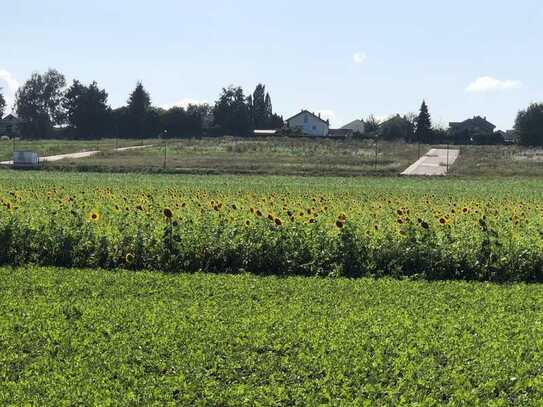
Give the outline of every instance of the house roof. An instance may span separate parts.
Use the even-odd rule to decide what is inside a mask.
[[[475,117],[466,120],[462,122],[450,122],[449,125],[450,127],[469,126],[474,126],[485,127],[494,129],[496,126],[488,121],[487,122],[486,117],[475,116]]]
[[[359,119],[355,120],[340,128],[342,129],[353,130],[362,126],[365,126],[365,124],[363,120],[357,120]]]
[[[18,120],[18,118],[13,114],[11,113],[9,114],[2,119],[0,120]]]
[[[287,122],[305,113],[310,115],[324,123],[328,125],[329,125],[329,122],[316,115],[315,114],[304,109],[300,112],[285,120],[287,121]]]

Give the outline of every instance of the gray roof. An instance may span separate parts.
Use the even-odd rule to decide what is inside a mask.
[[[328,125],[329,123],[329,121],[327,121],[316,115],[315,114],[304,109],[300,112],[285,120],[287,121],[287,122],[300,115],[304,113],[306,113],[310,115]]]
[[[354,130],[354,129],[359,127],[361,126],[365,126],[365,125],[364,121],[360,120],[357,119],[340,128],[343,129]]]

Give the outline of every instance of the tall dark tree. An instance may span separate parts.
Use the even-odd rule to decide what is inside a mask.
[[[265,86],[262,84],[258,84],[253,94],[252,99],[253,107],[252,111],[253,113],[254,127],[257,129],[263,129],[267,127],[267,121],[266,102],[265,98],[266,98]]]
[[[247,100],[244,95],[243,91],[241,87],[231,87],[224,88],[219,99],[215,104],[213,111],[215,125],[220,126],[224,132],[226,132],[236,136],[244,136],[248,135],[251,128],[250,115],[249,108],[247,104]]]
[[[0,88],[0,119],[3,117],[6,105],[6,102],[3,96],[2,92],[2,88]]]
[[[51,133],[53,125],[62,124],[64,120],[64,113],[62,107],[62,102],[64,95],[63,89],[66,85],[65,77],[56,70],[50,70],[44,74],[34,73],[17,92],[15,105],[17,114],[22,122],[21,129],[23,136],[32,137],[48,137]]]
[[[265,122],[266,128],[270,128],[272,127],[273,109],[271,99],[269,93],[266,93],[265,100]]]
[[[151,99],[149,94],[144,88],[142,83],[138,82],[136,87],[130,95],[127,103],[128,113],[130,117],[132,137],[143,138],[146,130],[146,124],[150,118],[147,117],[151,106]]]
[[[539,103],[533,103],[525,110],[519,112],[515,122],[515,129],[518,134],[519,142],[520,144],[530,146],[543,146],[543,104]]]
[[[92,82],[89,86],[85,86],[75,79],[74,82],[66,92],[64,102],[63,102],[68,124],[74,129],[79,137],[88,138],[100,137],[105,135],[108,127],[108,122],[110,115],[110,109],[107,103],[108,95],[105,90],[100,90],[96,82]]]
[[[431,143],[433,134],[432,129],[431,119],[426,102],[423,100],[420,111],[415,123],[415,140],[420,143]]]

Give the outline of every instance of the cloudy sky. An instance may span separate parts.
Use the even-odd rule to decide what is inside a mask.
[[[185,1],[94,0],[90,2],[67,0],[30,1],[6,0],[2,5],[0,33],[0,87],[10,103],[17,87],[33,72],[53,67],[64,73],[69,80],[77,78],[85,82],[94,80],[107,89],[113,106],[123,105],[137,80],[142,80],[156,105],[167,106],[195,101],[215,101],[222,86],[233,84],[252,90],[259,81],[265,83],[270,91],[275,110],[288,117],[303,108],[328,115],[335,126],[371,114],[379,117],[416,111],[423,98],[427,100],[435,123],[445,124],[475,115],[486,116],[501,129],[511,128],[517,111],[534,101],[543,101],[543,51],[543,3],[539,0],[522,0],[503,2],[480,0],[446,2],[414,0],[408,2],[351,0],[334,2],[278,0],[263,2],[243,0]]]

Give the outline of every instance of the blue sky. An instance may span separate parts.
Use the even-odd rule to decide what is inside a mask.
[[[339,1],[213,1],[61,0],[4,0],[0,20],[0,85],[10,101],[17,84],[23,83],[33,71],[44,71],[50,67],[60,70],[69,80],[96,81],[109,92],[111,105],[122,106],[138,80],[142,80],[156,106],[164,106],[195,101],[214,102],[223,87],[234,83],[251,92],[259,81],[266,84],[277,112],[287,117],[303,108],[328,114],[334,126],[371,114],[379,117],[417,111],[423,98],[427,99],[434,122],[444,124],[476,115],[486,116],[501,129],[511,128],[518,110],[535,101],[543,101],[543,4],[540,0],[496,1]]]

